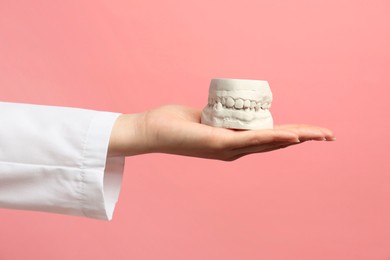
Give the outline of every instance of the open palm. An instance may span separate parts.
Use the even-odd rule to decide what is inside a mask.
[[[136,127],[133,133],[137,141],[132,144],[134,149],[139,149],[134,154],[157,152],[221,160],[230,161],[252,153],[268,152],[304,142],[309,140],[328,141],[334,140],[334,136],[330,130],[320,127],[300,124],[275,126],[274,129],[260,130],[235,130],[213,127],[206,125],[200,124],[201,111],[193,108],[176,105],[167,105],[138,115],[136,118]]]

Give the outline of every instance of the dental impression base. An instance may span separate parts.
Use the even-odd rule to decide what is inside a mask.
[[[234,129],[268,129],[273,128],[273,119],[269,109],[272,102],[272,93],[267,81],[255,80],[231,79],[212,79],[210,85],[208,102],[207,106],[202,110],[201,123],[212,126]]]

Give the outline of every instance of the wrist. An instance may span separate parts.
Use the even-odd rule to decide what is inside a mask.
[[[108,150],[108,156],[131,156],[145,153],[149,152],[147,150],[143,119],[143,114],[121,114],[117,119],[113,127],[110,138]]]

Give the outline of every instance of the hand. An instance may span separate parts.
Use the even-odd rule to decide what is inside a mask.
[[[272,151],[301,143],[308,140],[327,141],[335,140],[334,136],[330,130],[321,127],[299,124],[301,125],[287,125],[275,126],[274,129],[260,130],[233,130],[208,126],[200,123],[201,111],[192,108],[176,105],[168,105],[139,114],[129,114],[120,116],[114,126],[111,136],[109,150],[109,156],[125,155],[125,156],[157,152],[228,161],[232,161],[248,154],[266,152]]]

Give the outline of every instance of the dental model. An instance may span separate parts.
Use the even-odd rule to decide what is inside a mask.
[[[202,110],[201,123],[212,126],[234,129],[266,129],[273,128],[273,119],[269,109],[272,102],[272,93],[267,81],[234,79],[212,79],[210,85],[209,92],[208,105]]]

